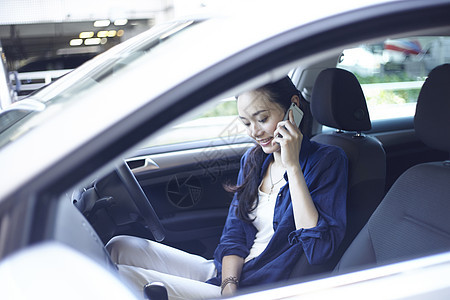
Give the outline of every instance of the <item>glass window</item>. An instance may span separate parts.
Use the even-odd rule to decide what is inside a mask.
[[[215,101],[212,107],[198,115],[173,127],[154,138],[144,145],[147,147],[149,146],[164,145],[178,143],[211,139],[221,139],[228,142],[231,142],[240,136],[246,135],[246,130],[242,123],[238,117],[237,106],[235,97],[231,97],[219,101]]]
[[[439,65],[450,62],[450,37],[433,37],[422,36],[397,39],[388,39],[381,43],[360,45],[358,48],[345,49],[336,67],[345,69],[354,73],[360,82],[366,98],[370,115],[372,120],[395,118],[410,116],[414,116],[416,102],[422,85],[428,74],[433,68]]]

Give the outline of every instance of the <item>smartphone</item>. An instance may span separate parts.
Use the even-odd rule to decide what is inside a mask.
[[[282,120],[288,120],[289,116],[289,111],[291,111],[292,109],[293,113],[294,121],[297,127],[299,127],[304,115],[303,111],[294,103],[292,103],[285,115],[284,119]]]

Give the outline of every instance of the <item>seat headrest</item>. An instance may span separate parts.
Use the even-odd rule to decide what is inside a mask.
[[[355,76],[350,72],[342,69],[334,68],[330,68],[322,71],[318,76],[314,85],[311,98],[311,109],[313,117],[321,124],[330,127],[348,131],[366,131],[371,129],[371,123],[365,98],[361,87]]]
[[[417,136],[426,144],[430,147],[434,149],[450,152],[450,68],[450,64],[444,64],[435,68],[430,72],[428,77],[423,85],[419,94],[414,120],[414,124]]]

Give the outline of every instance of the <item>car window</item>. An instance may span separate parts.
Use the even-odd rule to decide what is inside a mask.
[[[236,97],[232,96],[216,101],[212,100],[212,103],[209,109],[201,110],[202,112],[194,115],[167,130],[162,132],[157,136],[146,142],[144,142],[142,148],[188,142],[200,141],[216,139],[221,140],[227,143],[232,143],[235,141],[240,141],[242,136],[247,137],[246,129],[242,122],[238,116]],[[287,74],[292,78],[294,69]]]
[[[415,108],[420,89],[429,72],[435,67],[441,64],[450,62],[450,37],[444,36],[421,36],[396,39],[388,39],[380,43],[364,44],[358,47],[344,50],[336,66],[353,72],[360,82],[366,98],[371,120],[389,119],[394,118],[413,116],[415,112]]]
[[[246,129],[242,122],[238,116],[236,97],[229,97],[216,101],[212,100],[212,103],[209,109],[204,110],[199,114],[195,114],[191,117],[170,128],[170,129],[161,133],[156,137],[152,137],[148,142],[143,143],[143,148],[189,142],[209,140],[221,140],[227,143],[232,143],[235,141],[241,141],[241,137],[247,137]],[[292,78],[294,69],[287,74]]]
[[[231,97],[215,101],[209,109],[193,116],[172,127],[171,129],[160,134],[155,138],[154,136],[149,143],[144,143],[144,147],[166,145],[178,143],[197,141],[212,139],[221,139],[227,142],[231,142],[238,137],[246,134],[245,128],[238,117],[237,106],[235,97]]]

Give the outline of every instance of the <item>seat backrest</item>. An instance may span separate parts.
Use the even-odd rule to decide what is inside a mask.
[[[344,254],[336,268],[336,272],[344,272],[374,265],[381,265],[440,252],[450,250],[450,161],[419,164],[409,169],[399,177],[364,227]],[[419,94],[414,122],[417,135],[426,144],[435,149],[450,152],[450,65],[446,64],[438,67],[431,71]]]
[[[334,132],[319,134],[312,139],[318,142],[341,147],[347,155],[349,161],[347,207],[347,228],[345,237],[335,257],[335,263],[367,221],[384,196],[386,173],[386,155],[381,143],[373,137],[360,133],[371,129],[371,123],[365,97],[358,81],[352,73],[342,69],[330,68],[321,72],[317,79],[312,93],[311,108],[314,118],[323,125],[338,129]]]

